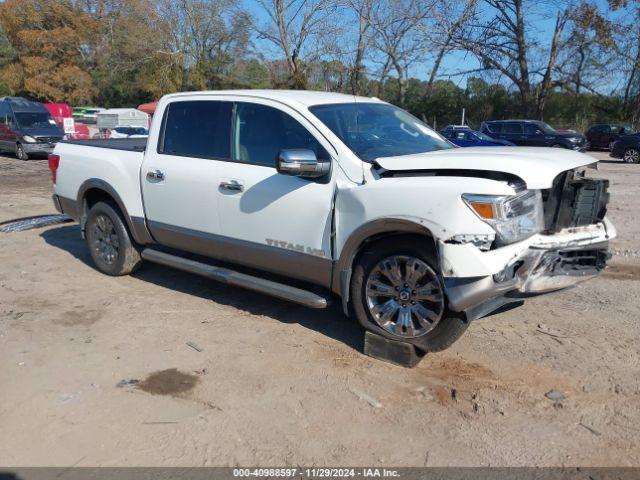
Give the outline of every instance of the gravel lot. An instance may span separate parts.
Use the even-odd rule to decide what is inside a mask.
[[[413,370],[400,368],[363,356],[360,328],[343,317],[338,307],[323,311],[312,311],[260,295],[207,282],[197,277],[150,264],[131,277],[112,278],[94,271],[76,223],[0,235],[0,421],[0,463],[6,466],[104,466],[317,465],[444,466],[449,465],[640,466],[640,356],[639,352],[640,260],[640,165],[625,165],[601,153],[600,175],[611,179],[610,217],[618,229],[611,267],[599,278],[570,290],[528,300],[524,307],[475,322],[464,337],[445,353],[429,355]],[[20,161],[0,156],[0,220],[54,212],[46,160]],[[554,401],[544,395],[554,389],[565,398]]]

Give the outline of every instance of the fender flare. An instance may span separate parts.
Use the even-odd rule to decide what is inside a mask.
[[[437,248],[436,240],[431,230],[417,218],[381,218],[369,222],[359,227],[349,236],[342,249],[332,274],[332,291],[340,296],[344,313],[348,316],[349,291],[354,260],[362,248],[368,241],[377,237],[406,234],[416,234],[431,238],[434,243],[434,248]]]
[[[77,196],[77,201],[78,215],[81,229],[83,236],[85,227],[87,211],[85,199],[87,191],[94,189],[100,190],[106,193],[113,199],[123,215],[128,228],[134,240],[140,244],[146,244],[155,243],[148,229],[144,218],[131,217],[128,212],[123,201],[115,189],[107,182],[101,179],[95,178],[91,178],[84,181],[79,188]]]

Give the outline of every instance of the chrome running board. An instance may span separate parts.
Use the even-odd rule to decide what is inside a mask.
[[[329,305],[328,299],[315,293],[280,283],[264,279],[225,268],[210,265],[152,249],[148,248],[142,251],[141,255],[143,259],[159,264],[202,276],[215,281],[248,289],[312,308],[320,309],[325,308]]]

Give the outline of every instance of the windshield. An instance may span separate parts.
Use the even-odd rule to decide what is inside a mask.
[[[26,128],[36,127],[51,126],[57,125],[48,112],[16,112],[15,115],[17,121],[20,126]]]
[[[612,125],[611,128],[612,133],[616,134],[627,135],[631,135],[635,133],[635,131],[631,126],[627,125]]]
[[[370,162],[377,158],[399,156],[452,148],[454,147],[423,123],[405,111],[391,105],[379,103],[349,103],[347,104],[336,104],[318,105],[310,107],[310,111],[335,134],[360,158],[365,161]]]

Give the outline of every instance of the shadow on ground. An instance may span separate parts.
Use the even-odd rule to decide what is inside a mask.
[[[285,323],[296,323],[334,339],[362,352],[364,339],[363,331],[355,320],[346,318],[342,312],[339,299],[335,299],[329,308],[321,310],[310,309],[254,292],[204,279],[198,276],[148,262],[145,262],[140,270],[131,275],[135,278],[161,287],[210,300],[216,303],[233,307],[255,315],[266,316]],[[51,228],[42,232],[41,236],[47,244],[65,251],[76,259],[93,268],[93,264],[86,246],[80,235],[79,225],[74,225]],[[102,275],[97,270],[94,275]]]

